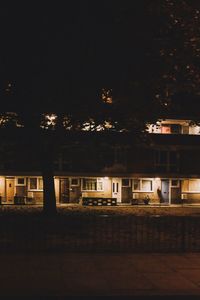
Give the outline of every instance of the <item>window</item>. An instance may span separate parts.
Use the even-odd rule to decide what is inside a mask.
[[[179,153],[176,151],[157,150],[156,149],[155,156],[155,167],[156,171],[163,172],[177,172],[179,169]]]
[[[179,187],[179,180],[173,179],[171,181],[171,187]]]
[[[24,177],[17,177],[15,181],[16,186],[25,186],[26,185],[26,181]]]
[[[42,178],[34,177],[30,178],[29,179],[29,189],[32,190],[43,190],[43,182]]]
[[[42,178],[38,178],[38,188],[39,190],[43,190],[43,182]]]
[[[133,191],[149,192],[153,191],[153,180],[149,179],[134,179],[133,182]]]
[[[152,180],[141,180],[141,190],[144,191],[152,191]]]
[[[174,134],[181,134],[181,125],[179,124],[172,124],[171,127],[171,133]]]
[[[181,132],[181,125],[179,124],[163,124],[162,127],[161,132],[164,134],[180,134]]]
[[[200,192],[200,180],[196,179],[198,180],[193,179],[195,180],[189,180],[189,191],[192,192]]]
[[[37,189],[37,178],[30,178],[30,189],[32,190],[33,189]]]
[[[130,187],[130,179],[122,179],[122,186],[125,187]]]
[[[103,189],[103,182],[101,178],[96,178],[98,179],[92,178],[84,178],[82,181],[82,190],[95,191],[102,191]]]
[[[79,179],[75,178],[71,178],[71,185],[76,186],[80,185],[79,184]]]
[[[171,133],[171,129],[169,125],[162,125],[161,130],[162,133],[165,134],[170,134]]]
[[[200,191],[200,179],[184,179],[181,184],[182,186],[182,192],[189,193],[187,192],[195,193],[199,193]]]
[[[133,182],[133,190],[140,190],[140,180],[138,179],[134,179]]]

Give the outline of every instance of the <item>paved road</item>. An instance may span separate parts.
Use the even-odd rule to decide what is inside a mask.
[[[200,253],[174,254],[111,254],[105,253],[99,254],[89,254],[83,253],[75,254],[69,253],[65,254],[61,254],[4,254],[0,255],[0,294],[1,298],[8,296],[23,296],[28,297],[51,296],[55,297],[78,296],[92,297],[97,296],[154,296],[191,295],[200,297]]]

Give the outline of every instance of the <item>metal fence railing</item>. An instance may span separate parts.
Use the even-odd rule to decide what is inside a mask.
[[[33,252],[43,251],[80,252],[99,252],[103,251],[114,252],[133,252],[137,253],[152,252],[200,252],[200,217],[175,217],[169,216],[157,217],[115,216],[102,215],[98,216],[69,216],[59,215],[53,218],[46,217],[39,215],[33,217],[29,215],[13,216],[8,216],[0,215],[0,252],[14,252],[18,251]]]

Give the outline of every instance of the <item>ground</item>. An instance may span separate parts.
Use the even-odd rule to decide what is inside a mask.
[[[58,214],[53,217],[49,217],[42,214],[43,209],[42,206],[0,206],[0,252],[4,253],[21,251],[30,252],[36,252],[41,251],[50,252],[54,251],[65,252],[111,252],[200,252],[200,206],[172,206],[168,207],[142,206],[124,206],[102,207],[87,207],[79,205],[67,205],[57,206]]]
[[[125,215],[136,215],[140,216],[155,215],[162,215],[183,216],[187,216],[196,215],[200,214],[200,206],[176,206],[164,207],[156,206],[158,207],[152,206],[143,206],[145,205],[139,206],[123,206],[101,207],[92,207],[80,206],[76,206],[70,205],[72,206],[58,207],[58,211],[61,212],[65,213],[98,214],[104,214]]]
[[[196,215],[194,216],[200,215],[200,205],[198,206],[185,205],[181,206],[153,206],[149,205],[147,206],[143,205],[131,206],[119,206],[105,207],[107,206],[102,207],[98,206],[99,207],[84,206],[73,204],[67,205],[59,205],[56,210],[61,214],[72,215],[76,214],[87,215],[97,215],[101,214],[118,215],[134,215],[138,216],[159,215],[182,216],[189,216]],[[21,214],[34,213],[32,212],[39,213],[42,211],[42,206],[34,206],[28,205],[24,206],[16,205],[2,205],[0,208],[0,214],[5,214],[16,213]]]

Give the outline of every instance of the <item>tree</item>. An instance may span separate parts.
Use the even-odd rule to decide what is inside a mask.
[[[152,22],[152,42],[150,48],[150,55],[152,62],[152,78],[151,83],[153,87],[153,96],[159,105],[165,109],[165,111],[174,110],[181,112],[188,112],[187,109],[191,109],[191,105],[188,105],[187,108],[183,105],[186,99],[194,100],[195,103],[200,94],[200,8],[199,2],[195,0],[180,0],[176,1],[162,0],[149,3],[149,16]],[[195,113],[196,105],[194,110],[193,108],[193,113]]]
[[[116,132],[123,136],[127,133],[144,133],[145,123],[155,117],[155,111],[152,106],[145,74],[148,68],[148,59],[145,54],[149,40],[149,24],[145,23],[144,5],[145,1],[126,1],[122,4],[118,4],[114,1],[104,1],[94,5],[93,1],[89,0],[83,3],[79,1],[68,6],[68,17],[59,10],[55,11],[55,7],[36,8],[38,14],[37,27],[33,26],[37,14],[33,13],[33,21],[22,22],[18,14],[18,18],[28,33],[25,38],[17,26],[12,26],[12,30],[5,31],[5,38],[11,34],[14,39],[15,34],[20,42],[19,60],[15,52],[9,57],[5,70],[11,70],[9,76],[18,78],[15,84],[9,83],[1,97],[2,103],[1,112],[16,112],[21,119],[22,126],[17,129],[24,134],[24,139],[31,145],[30,150],[35,156],[43,175],[45,193],[44,210],[50,214],[55,212],[55,193],[53,185],[53,160],[65,138],[69,142],[74,139],[85,138],[90,131],[93,136],[100,136],[104,133],[111,132],[113,137]],[[113,103],[104,103],[100,97],[101,91],[105,87],[113,91]],[[56,115],[56,124],[45,125],[45,116],[52,113]],[[10,43],[11,39],[6,39],[3,45],[10,45],[8,50],[5,46],[4,53],[6,57],[13,47]],[[27,37],[30,44],[28,51],[24,51],[27,45]],[[52,23],[52,19],[51,14],[56,17],[56,22]],[[105,133],[105,138],[109,144],[110,134],[107,139]],[[12,93],[11,86],[15,87]],[[23,23],[27,24],[26,29]]]

